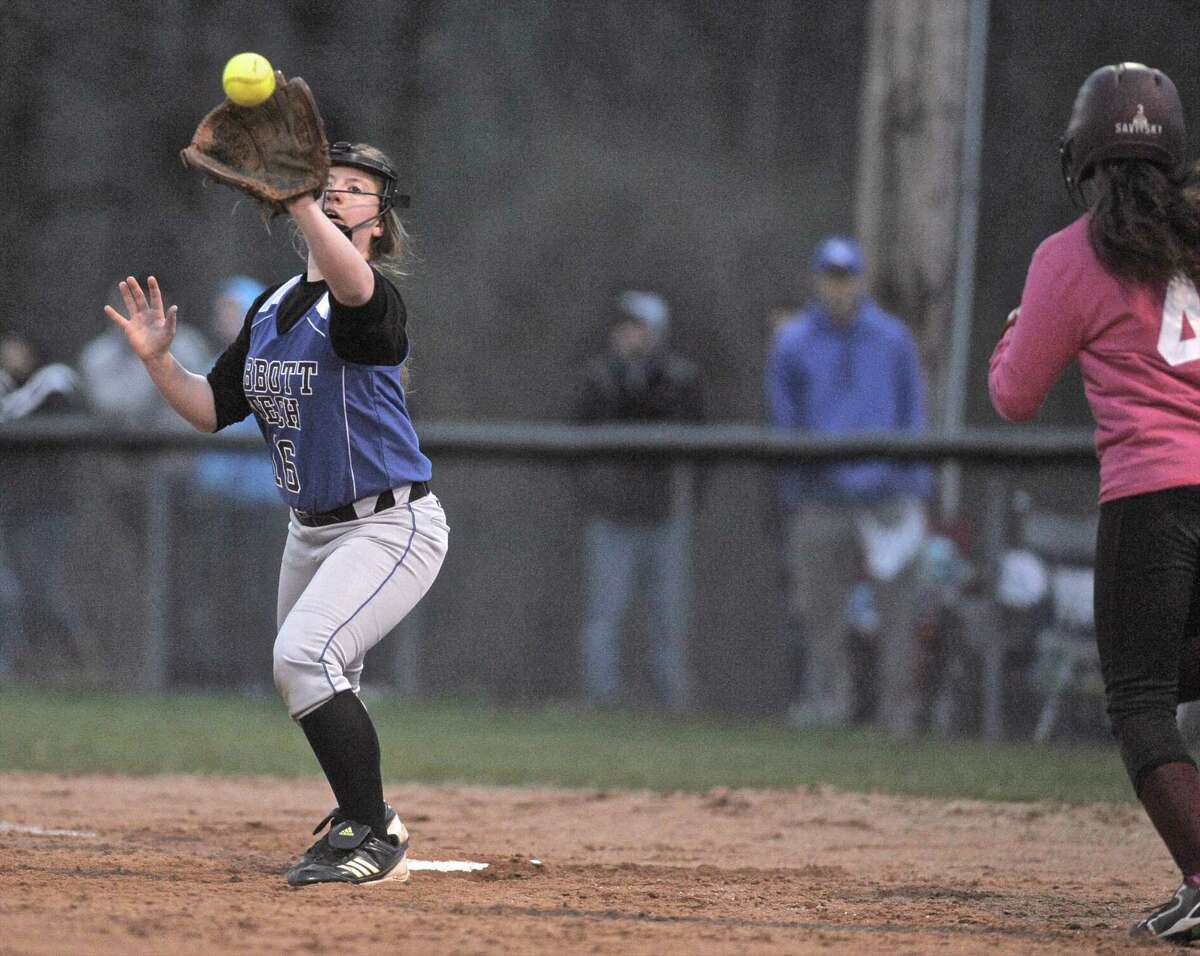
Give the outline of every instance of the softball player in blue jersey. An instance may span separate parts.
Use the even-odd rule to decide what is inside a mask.
[[[164,310],[161,289],[152,275],[145,291],[132,275],[119,284],[128,315],[106,306],[160,391],[181,416],[199,430],[213,432],[253,414],[270,450],[276,486],[292,511],[279,579],[273,677],[292,717],[299,722],[331,786],[337,805],[313,832],[329,828],[288,871],[289,884],[407,880],[408,831],[383,796],[379,742],[372,721],[357,694],[365,654],[398,624],[432,585],[447,551],[448,530],[441,504],[429,490],[430,462],[422,453],[407,409],[401,371],[408,352],[405,305],[392,279],[398,275],[406,237],[395,207],[408,199],[397,195],[396,168],[382,152],[363,144],[333,143],[328,184],[321,197],[303,196],[286,206],[307,247],[307,272],[267,289],[248,311],[242,331],[205,377],[187,370],[168,352],[175,330],[176,305]]]

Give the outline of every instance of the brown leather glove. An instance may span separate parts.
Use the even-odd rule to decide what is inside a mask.
[[[202,118],[189,146],[180,152],[185,166],[200,170],[216,180],[240,190],[258,200],[271,215],[286,213],[286,202],[307,193],[316,194],[325,188],[329,168],[328,149],[323,123],[308,85],[299,76],[287,81],[282,72],[276,71],[276,89],[270,98],[255,107],[242,107],[227,99]]]

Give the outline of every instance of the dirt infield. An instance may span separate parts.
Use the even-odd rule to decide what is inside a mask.
[[[1125,936],[1129,919],[1174,890],[1176,874],[1139,808],[1122,804],[1085,807],[940,801],[847,794],[824,789],[713,792],[703,795],[581,791],[392,786],[387,793],[412,830],[414,860],[476,860],[490,865],[478,873],[415,872],[408,885],[286,887],[282,873],[330,802],[320,780],[28,775],[0,775],[0,953],[56,954],[360,952],[499,953],[983,953],[1114,953],[1143,949]]]

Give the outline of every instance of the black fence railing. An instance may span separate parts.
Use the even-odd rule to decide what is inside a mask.
[[[1094,459],[1094,441],[1091,429],[1034,427],[972,428],[953,433],[900,434],[863,432],[850,436],[807,436],[767,427],[744,425],[609,425],[583,426],[542,423],[468,423],[426,422],[418,424],[422,445],[431,454],[476,455],[533,460],[577,460],[581,458],[620,457],[630,454],[672,460],[776,463],[881,457],[906,460],[955,461],[965,464],[1079,463]],[[255,436],[221,439],[192,431],[158,426],[142,427],[85,416],[68,415],[27,419],[0,424],[0,451],[24,447],[96,449],[146,453],[201,448],[221,440],[221,447],[260,447]]]
[[[435,462],[435,481],[444,494],[453,488],[452,521],[477,539],[461,538],[457,571],[471,595],[478,591],[479,575],[494,577],[485,566],[498,541],[520,534],[525,559],[511,550],[493,559],[508,566],[514,583],[497,583],[484,602],[505,598],[535,579],[510,570],[533,561],[553,534],[561,557],[568,538],[556,530],[572,520],[569,501],[561,489],[552,497],[558,511],[535,533],[492,499],[497,474],[514,473],[516,486],[547,487],[551,470],[574,469],[592,459],[653,458],[672,465],[672,516],[682,530],[680,561],[708,594],[697,592],[683,614],[696,616],[694,632],[715,631],[712,587],[754,565],[759,575],[771,565],[768,558],[703,553],[715,540],[745,548],[739,529],[771,495],[768,486],[729,519],[699,489],[701,472],[710,475],[728,467],[767,474],[785,464],[878,457],[955,465],[959,471],[974,469],[973,495],[963,505],[974,510],[974,534],[985,563],[994,565],[1009,543],[1014,489],[1054,482],[1067,473],[1080,489],[1083,475],[1095,475],[1091,430],[1005,427],[919,435],[865,434],[843,437],[802,436],[758,426],[575,426],[554,424],[425,422],[418,425],[423,447]],[[181,527],[193,534],[205,534],[190,514],[181,526],[178,471],[171,463],[211,449],[263,451],[257,436],[208,436],[181,428],[136,426],[87,416],[43,416],[0,425],[0,506],[6,494],[5,480],[50,483],[56,463],[129,460],[123,503],[132,514],[140,547],[128,553],[136,563],[139,589],[130,616],[124,687],[155,692],[170,686],[177,673],[172,614],[180,599],[171,566],[179,561]],[[989,596],[961,614],[981,657],[982,736],[1003,736],[1005,677],[1003,618]],[[457,607],[438,607],[428,613],[423,602],[406,626],[409,638],[398,642],[404,660],[393,665],[396,686],[422,693],[416,648],[444,645],[447,629],[468,632],[493,609],[484,607],[474,618],[459,617]],[[543,600],[539,614],[545,634],[513,645],[569,656],[573,610],[549,602],[571,600],[556,594]],[[2,466],[22,461],[36,464],[13,478]],[[83,570],[100,579],[111,570],[99,566]],[[88,486],[73,485],[85,509]],[[1086,493],[1075,496],[1084,510],[1094,505]],[[425,631],[437,631],[441,640],[423,643]],[[748,547],[770,547],[769,533]],[[488,521],[507,521],[490,532]],[[461,591],[446,605],[463,603]],[[461,651],[452,668],[461,668]]]

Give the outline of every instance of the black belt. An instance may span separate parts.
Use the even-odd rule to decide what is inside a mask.
[[[352,504],[347,504],[326,512],[311,513],[293,509],[293,514],[299,524],[308,527],[321,527],[359,519],[359,517]],[[393,490],[388,489],[378,496],[370,513],[377,514],[396,506],[396,501]],[[429,486],[425,481],[411,483],[407,502],[411,503],[429,494]]]

